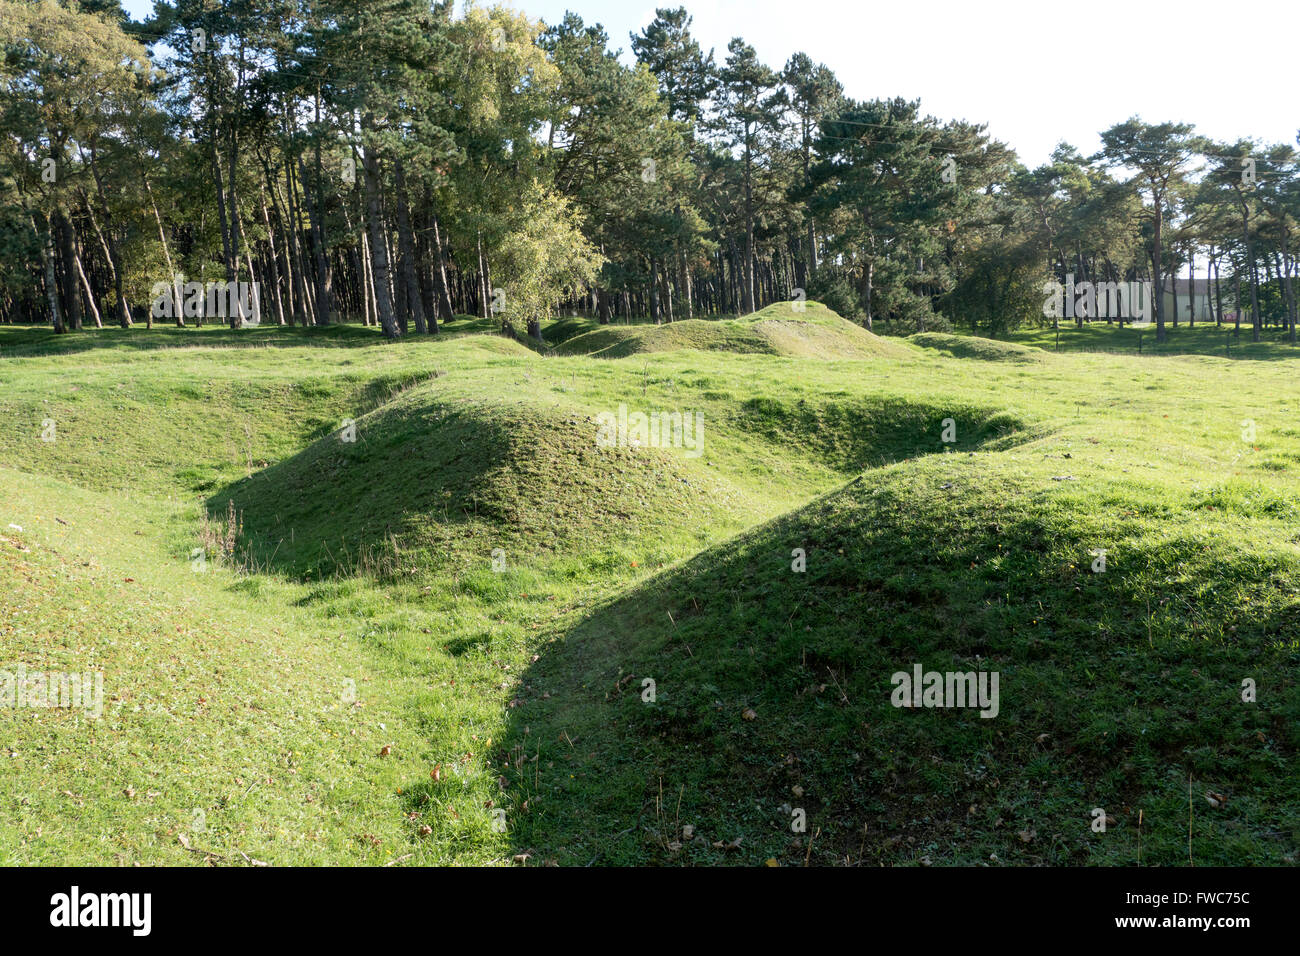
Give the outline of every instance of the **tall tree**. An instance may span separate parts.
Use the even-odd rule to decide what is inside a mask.
[[[727,59],[719,72],[716,127],[729,147],[739,151],[742,176],[743,202],[744,250],[742,285],[742,311],[747,314],[755,311],[754,265],[755,253],[755,220],[759,207],[755,186],[757,170],[768,162],[773,141],[780,128],[780,119],[788,100],[775,72],[760,62],[754,49],[738,37],[729,42]]]
[[[812,173],[815,209],[845,209],[853,211],[835,242],[836,249],[852,252],[860,264],[860,295],[867,328],[872,328],[877,287],[888,285],[891,312],[901,318],[913,318],[921,331],[929,308],[911,289],[927,255],[937,252],[938,228],[947,228],[958,193],[955,181],[949,182],[944,175],[946,159],[937,123],[919,113],[919,101],[892,100],[863,103],[848,100],[842,110],[822,122],[816,145],[819,161]]]
[[[640,33],[631,35],[632,48],[638,60],[657,78],[660,91],[666,101],[669,118],[690,124],[692,130],[702,115],[705,101],[712,95],[716,82],[712,50],[705,54],[689,31],[693,20],[684,7],[656,9],[655,17]]]
[[[801,173],[800,185],[806,194],[811,188],[811,170],[813,162],[813,144],[820,121],[838,107],[843,97],[842,87],[830,69],[822,64],[815,64],[807,54],[800,52],[791,56],[782,73],[782,79],[788,88],[790,105],[798,138],[798,150]],[[806,286],[810,275],[816,272],[818,265],[817,233],[815,218],[810,214],[806,214],[802,253],[798,280],[801,287]]]
[[[1152,226],[1152,247],[1151,252],[1152,280],[1158,343],[1167,340],[1162,290],[1163,231],[1166,207],[1171,187],[1186,175],[1188,166],[1197,155],[1201,147],[1190,124],[1173,123],[1147,124],[1135,116],[1102,132],[1103,148],[1099,156],[1106,164],[1135,170],[1129,185],[1145,192],[1150,201],[1150,214]]]

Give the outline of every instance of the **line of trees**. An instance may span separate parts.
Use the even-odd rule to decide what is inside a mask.
[[[1215,317],[1249,308],[1255,338],[1269,321],[1295,332],[1296,225],[1300,218],[1300,163],[1292,146],[1208,142],[1187,125],[1125,121],[1104,132],[1095,157],[1062,144],[1045,165],[1030,170],[980,125],[926,116],[917,101],[849,98],[830,69],[800,52],[774,70],[738,37],[720,54],[700,48],[685,8],[664,9],[630,42],[635,65],[625,64],[604,30],[571,13],[549,27],[513,9],[415,0],[157,0],[151,19],[129,22],[116,0],[0,0],[0,320],[49,323],[58,331],[108,324],[205,321],[183,282],[255,284],[260,320],[288,324],[366,323],[389,337],[434,332],[455,315],[497,316],[508,333],[540,335],[541,321],[561,307],[610,321],[742,314],[804,294],[868,326],[904,332],[963,324],[992,334],[1041,317],[1044,280],[1152,281],[1158,289],[1183,270],[1215,279]],[[1155,296],[1157,336],[1180,316]],[[242,298],[232,295],[231,326],[252,320]]]

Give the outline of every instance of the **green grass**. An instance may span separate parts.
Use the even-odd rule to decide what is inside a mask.
[[[1251,342],[1252,331],[1249,323],[1243,323],[1239,331],[1231,322],[1217,327],[1213,322],[1198,322],[1192,327],[1183,319],[1178,326],[1166,321],[1166,342],[1157,344],[1154,323],[1124,325],[1096,322],[1079,327],[1071,320],[1061,320],[1060,329],[1023,327],[1005,335],[1005,342],[1050,351],[1078,351],[1154,355],[1211,355],[1227,358],[1271,360],[1300,357],[1300,348],[1290,343],[1289,333],[1273,327],[1262,329],[1260,343]],[[973,336],[963,335],[981,342],[991,341]]]
[[[836,315],[818,302],[775,303],[750,315],[738,318],[682,320],[658,325],[642,323],[601,325],[589,319],[573,318],[558,321],[542,333],[558,354],[616,358],[684,349],[777,355],[802,358],[834,359],[903,354],[897,346]]]
[[[543,330],[555,356],[494,335],[495,322],[462,316],[443,335],[387,345],[362,328],[50,332],[0,328],[0,561],[0,669],[102,670],[106,697],[101,720],[68,710],[0,710],[0,861],[11,863],[435,864],[454,863],[847,864],[1182,864],[1195,863],[1293,864],[1300,839],[1300,638],[1300,407],[1292,388],[1300,364],[1287,345],[1263,344],[1261,358],[1037,353],[971,337],[919,336],[882,348],[812,302],[792,345],[773,344],[783,315],[661,327],[560,319]],[[918,663],[928,670],[998,670],[1001,713],[891,707],[890,675]],[[704,416],[705,451],[597,446],[597,421],[623,404],[636,411],[691,410]],[[564,347],[629,328],[643,341],[613,361],[602,349]],[[1116,820],[1104,835],[1088,827],[1096,806]],[[1242,679],[1256,681],[1258,703],[1241,702]],[[807,812],[807,832],[791,832],[793,809]]]
[[[1041,348],[994,340],[975,336],[938,333],[917,333],[908,337],[907,341],[914,345],[937,350],[953,357],[978,359],[988,361],[1029,362],[1042,362],[1047,353]]]

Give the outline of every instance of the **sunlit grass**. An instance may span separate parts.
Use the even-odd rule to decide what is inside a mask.
[[[459,319],[463,333],[385,344],[367,329],[107,330],[55,337],[42,330],[0,330],[0,667],[103,670],[106,713],[98,722],[63,711],[0,711],[0,858],[17,863],[360,863],[531,862],[874,862],[1135,863],[1137,814],[1143,812],[1143,863],[1186,863],[1188,783],[1194,789],[1196,862],[1294,862],[1299,826],[1296,764],[1300,403],[1289,345],[1260,345],[1262,362],[1207,356],[1001,355],[998,343],[890,342],[890,356],[801,358],[718,347],[641,352],[616,360],[545,356],[490,333],[491,321]],[[943,670],[994,666],[1003,673],[1001,715],[892,709],[888,676],[917,662]],[[706,451],[597,449],[594,418],[617,407],[702,413]],[[211,544],[233,506],[243,528],[229,554]],[[1087,827],[1097,805],[1120,821],[1104,836]],[[1110,349],[1113,334],[1094,327],[1074,342]],[[552,341],[576,341],[582,321],[560,320]],[[808,833],[790,832],[790,808],[807,810]],[[1244,677],[1257,681],[1258,704],[1239,701]],[[806,551],[807,572],[790,571],[792,549]],[[656,703],[641,701],[643,678],[657,681]],[[1203,791],[1229,794],[1227,808],[1210,808]],[[1091,572],[1096,549],[1109,552],[1105,574]],[[1050,350],[1037,332],[1014,340]]]

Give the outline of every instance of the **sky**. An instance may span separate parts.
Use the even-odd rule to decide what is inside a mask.
[[[612,41],[631,60],[629,33],[651,22],[656,5],[685,5],[695,18],[692,31],[702,46],[724,57],[729,39],[741,35],[769,66],[778,69],[799,50],[832,68],[850,97],[866,99],[900,96],[920,99],[923,111],[944,120],[959,119],[988,124],[989,134],[1013,147],[1028,166],[1044,163],[1057,143],[1065,140],[1087,155],[1100,147],[1098,132],[1135,114],[1150,122],[1194,122],[1199,132],[1222,141],[1250,137],[1269,143],[1295,143],[1300,117],[1294,45],[1300,23],[1299,0],[1184,0],[1160,4],[1147,0],[1093,0],[1085,6],[1037,0],[659,0],[516,0],[508,5],[550,22],[558,22],[567,10],[604,25]],[[137,19],[152,9],[152,0],[124,0],[124,7]],[[1083,8],[1087,16],[1068,16]]]

